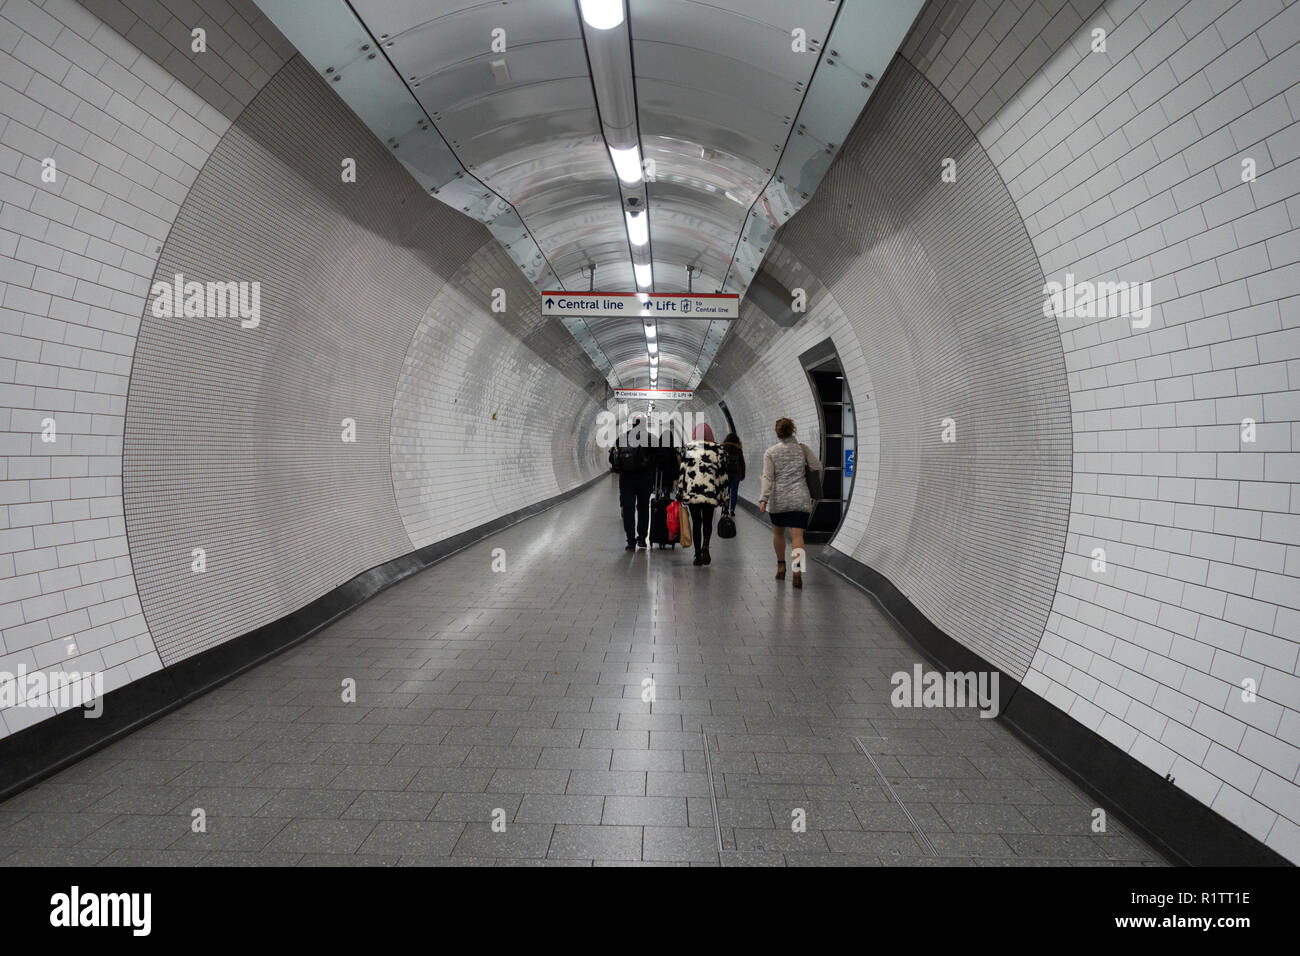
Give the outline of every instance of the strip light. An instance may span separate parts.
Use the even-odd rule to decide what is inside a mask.
[[[648,220],[645,213],[638,213],[626,212],[625,214],[630,242],[635,246],[644,246],[649,242],[648,226]],[[644,268],[648,270],[650,266],[646,265],[637,268]]]
[[[624,7],[623,0],[579,0],[581,14],[585,23],[594,29],[601,30],[608,30],[617,27],[624,22]]]
[[[642,183],[642,165],[638,146],[634,145],[630,147],[621,149],[610,146],[609,151],[618,177],[626,185],[632,186]]]

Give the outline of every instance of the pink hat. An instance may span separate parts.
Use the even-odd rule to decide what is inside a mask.
[[[701,423],[695,426],[692,436],[694,440],[703,440],[711,443],[715,441],[714,435],[710,426],[706,423]]]

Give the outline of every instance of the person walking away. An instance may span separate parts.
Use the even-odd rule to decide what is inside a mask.
[[[611,449],[609,455],[610,466],[619,474],[620,503],[626,540],[626,552],[646,547],[650,520],[650,495],[653,487],[655,463],[650,445],[648,429],[644,418],[635,415],[630,423],[628,432],[624,433]]]
[[[726,512],[734,517],[738,496],[739,485],[745,479],[746,469],[742,444],[736,433],[732,432],[727,435],[722,444],[724,455],[724,466],[727,472],[728,494],[725,506]]]
[[[781,418],[774,424],[778,442],[767,449],[764,454],[760,506],[760,512],[770,514],[774,530],[773,545],[778,561],[776,580],[784,580],[786,572],[785,550],[788,527],[795,552],[804,554],[804,531],[808,526],[813,506],[806,475],[807,470],[821,472],[822,464],[805,445],[796,441],[796,425],[790,418]],[[802,572],[795,569],[793,576],[793,587],[802,588]]]
[[[716,443],[710,425],[701,422],[694,430],[691,441],[683,448],[675,490],[679,501],[687,505],[690,513],[695,552],[694,566],[706,565],[711,562],[709,551],[715,509],[723,503],[727,485],[722,447]]]
[[[653,437],[653,454],[654,484],[657,494],[662,493],[666,496],[671,494],[679,475],[680,455],[684,441],[679,429],[675,427],[672,419],[667,417]]]

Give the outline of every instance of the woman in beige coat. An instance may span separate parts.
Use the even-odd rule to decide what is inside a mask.
[[[782,418],[776,422],[775,429],[778,442],[764,452],[760,511],[770,514],[774,529],[773,546],[778,558],[777,580],[784,580],[786,571],[785,551],[787,527],[790,531],[796,561],[796,569],[793,574],[793,587],[802,588],[802,566],[804,555],[804,531],[808,526],[813,506],[805,472],[807,468],[820,472],[823,466],[809,448],[795,440],[796,427],[792,419]]]

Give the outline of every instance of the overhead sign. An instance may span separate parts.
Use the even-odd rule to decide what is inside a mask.
[[[614,389],[615,398],[620,400],[633,399],[668,400],[676,401],[693,399],[693,390],[665,389]]]
[[[727,293],[699,294],[576,292],[542,291],[541,296],[542,315],[550,317],[614,317],[700,319],[738,319],[739,295]]]

